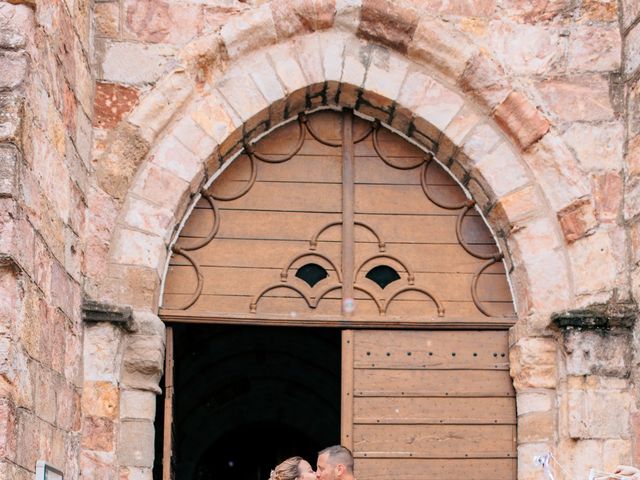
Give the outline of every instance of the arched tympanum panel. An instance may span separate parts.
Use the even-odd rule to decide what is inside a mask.
[[[463,325],[510,325],[514,319],[512,300],[500,252],[471,199],[430,154],[414,146],[379,123],[357,118],[351,114],[325,110],[296,118],[245,149],[203,193],[174,245],[164,289],[162,317],[176,321],[290,323],[314,325],[350,322],[353,326]]]

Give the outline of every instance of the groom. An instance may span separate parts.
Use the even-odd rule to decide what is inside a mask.
[[[317,480],[355,480],[353,472],[354,461],[351,451],[345,447],[339,445],[335,445],[324,449],[319,452],[317,462],[316,476]]]

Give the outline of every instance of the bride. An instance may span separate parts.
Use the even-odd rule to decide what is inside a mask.
[[[271,473],[269,480],[316,480],[316,476],[310,464],[301,457],[297,456],[289,458],[278,465]]]

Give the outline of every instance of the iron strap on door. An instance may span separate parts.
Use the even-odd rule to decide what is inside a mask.
[[[343,315],[349,316],[353,313],[354,273],[355,258],[354,249],[355,238],[354,231],[354,199],[355,195],[354,178],[354,154],[353,131],[353,113],[348,109],[342,116],[342,206],[343,211],[342,226],[342,240],[341,244],[342,256],[342,274],[343,278],[342,293],[342,311]]]

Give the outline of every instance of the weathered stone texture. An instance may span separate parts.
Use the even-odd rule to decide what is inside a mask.
[[[572,387],[568,395],[568,410],[569,434],[571,438],[582,439],[594,438],[599,439],[607,439],[628,438],[630,419],[629,414],[632,397],[628,391],[620,389],[620,384],[600,381],[596,378],[575,377]],[[622,382],[623,387],[626,382]]]
[[[99,185],[106,193],[117,199],[122,199],[126,193],[131,179],[135,173],[138,166],[148,151],[148,144],[131,125],[124,124],[112,134],[110,150],[103,155],[96,166],[96,176]]]
[[[622,23],[624,28],[628,28],[640,15],[640,5],[634,0],[621,0],[622,13]]]
[[[415,29],[412,40],[408,47],[408,56],[423,61],[448,77],[456,79],[460,77],[464,71],[468,61],[477,51],[456,35],[451,38],[452,32],[447,31],[441,22],[425,17],[420,22]]]
[[[636,24],[629,32],[626,36],[625,41],[625,56],[626,60],[624,70],[627,75],[631,75],[635,73],[640,65],[640,24]]]
[[[567,242],[572,242],[592,232],[596,225],[596,220],[593,207],[591,200],[587,198],[578,200],[558,212],[558,218],[565,238]]]
[[[522,93],[516,92],[512,92],[495,110],[494,114],[497,122],[505,131],[513,137],[518,145],[523,149],[525,149],[545,135],[549,129],[550,124],[537,109]]]
[[[416,30],[418,15],[415,9],[404,5],[400,6],[390,1],[368,0],[364,0],[362,5],[360,22],[358,31],[358,35],[364,38],[374,40],[380,43],[391,47],[401,52],[406,52]]]
[[[518,430],[518,442],[523,443],[538,442],[552,439],[556,430],[555,417],[552,411],[536,412],[523,415],[518,417],[518,424],[520,428]]]
[[[570,71],[614,71],[620,69],[621,59],[621,44],[620,31],[617,24],[612,24],[610,28],[605,29],[600,26],[582,26],[574,31],[570,36],[568,54],[568,61],[567,66]]]
[[[108,452],[113,450],[115,446],[115,426],[113,421],[102,417],[84,416],[82,432],[82,447],[88,450],[104,451]]]
[[[595,76],[575,77],[563,79],[550,79],[539,84],[539,88],[551,112],[561,121],[582,121],[611,120],[615,116],[609,93],[609,84],[606,78]]]
[[[507,98],[510,92],[511,88],[507,83],[505,79],[505,73],[502,67],[493,60],[485,53],[482,52],[473,56],[467,64],[460,80],[461,88],[477,100],[480,106],[489,110],[493,109]]]
[[[13,196],[17,189],[19,152],[13,145],[7,144],[0,144],[0,196],[10,197]]]
[[[242,14],[230,20],[227,24],[223,26],[220,32],[225,44],[227,51],[231,57],[235,57],[243,53],[272,44],[276,41],[277,35],[273,17],[269,5],[263,5],[255,9]]]
[[[609,223],[613,223],[620,217],[623,198],[623,177],[617,172],[608,172],[601,174],[592,176],[595,197],[596,215],[600,222]]]
[[[126,419],[143,419],[151,422],[155,420],[156,408],[156,394],[152,392],[137,390],[124,390],[121,394],[121,405],[120,403],[121,418]]]
[[[182,44],[194,38],[203,30],[203,6],[195,4],[177,4],[169,2],[154,0],[126,0],[123,4],[123,35],[127,39],[151,43],[161,43]]]
[[[137,103],[139,97],[139,93],[137,89],[117,84],[98,82],[96,86],[94,106],[94,118],[93,122],[96,127],[109,129],[115,127],[122,117],[131,111]]]
[[[272,14],[278,38],[288,38],[295,35],[307,33],[329,28],[333,25],[334,18],[336,11],[336,4],[335,0],[327,0],[317,1],[306,0],[300,1],[271,2],[271,6]]]
[[[16,93],[4,92],[0,94],[0,142],[16,142],[20,139],[23,112],[22,108],[24,100],[23,96]]]
[[[94,11],[93,11],[96,30],[96,34],[99,36],[116,39],[120,33],[121,29],[120,20],[120,6],[119,2],[97,2],[94,6]]]
[[[4,72],[0,79],[0,89],[13,89],[19,86],[25,78],[27,73],[27,58],[24,53],[8,51],[0,51],[0,71]]]
[[[15,278],[20,280],[21,289],[9,296],[4,274],[1,283],[3,303],[9,301],[13,304],[11,317],[0,314],[0,366],[3,380],[0,387],[1,434],[0,465],[7,458],[15,466],[6,478],[31,478],[36,459],[46,459],[63,469],[70,478],[77,478],[79,457],[80,403],[78,370],[70,367],[72,361],[77,367],[81,352],[80,343],[71,341],[80,334],[78,311],[81,278],[82,189],[87,185],[81,179],[86,170],[78,169],[80,139],[77,120],[80,109],[89,112],[94,80],[88,70],[85,42],[88,38],[89,13],[86,1],[78,1],[70,8],[63,2],[52,2],[35,10],[25,5],[0,4],[0,143],[0,162],[0,197],[10,197],[11,203],[2,204],[3,217],[0,224],[0,258],[12,258]],[[7,347],[3,329],[12,332],[11,347]],[[71,214],[72,200],[81,211]]]
[[[158,383],[163,371],[164,359],[164,346],[163,339],[153,336],[138,335],[129,339],[126,346],[123,379],[123,384],[129,388],[146,389],[157,392],[159,391]]]
[[[631,345],[629,335],[605,331],[591,331],[569,330],[564,336],[564,347],[566,355],[566,367],[568,375],[600,375],[624,378],[629,374],[631,366]]]
[[[622,169],[624,140],[624,125],[620,122],[588,123],[576,122],[563,135],[564,140],[575,153],[580,165],[587,170],[612,170],[616,171]]]
[[[517,390],[523,390],[529,388],[555,388],[557,379],[556,374],[557,356],[555,340],[551,338],[528,338],[520,341],[510,350],[510,356],[511,374],[514,379],[514,384]]]
[[[490,44],[503,68],[520,75],[546,75],[561,72],[565,63],[566,40],[562,35],[562,30],[554,26],[542,25],[526,25],[495,21],[489,25]]]
[[[614,254],[614,245],[611,238],[606,231],[600,230],[592,235],[583,237],[569,246],[568,251],[576,280],[576,294],[586,296],[613,289],[617,273],[617,267]]]
[[[107,41],[104,46],[104,55],[101,64],[101,73],[100,78],[106,81],[127,84],[142,84],[158,80],[164,71],[169,58],[177,52],[171,47],[160,44],[142,44],[131,42],[117,42]]]

